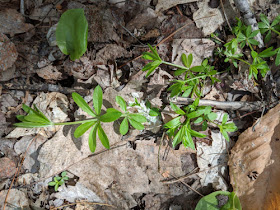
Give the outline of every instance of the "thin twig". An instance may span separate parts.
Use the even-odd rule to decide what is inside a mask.
[[[7,200],[11,189],[15,179],[16,175],[18,171],[18,168],[16,168],[16,171],[14,175],[11,183],[5,198],[4,203],[3,210],[5,210],[7,204]]]
[[[203,197],[205,196],[203,195],[199,192],[183,181],[181,179],[180,182],[192,190],[199,195]],[[178,179],[178,178],[170,174],[173,178]]]
[[[232,28],[229,22],[226,14],[225,11],[224,7],[223,2],[224,1],[220,0],[220,2],[224,16],[227,23],[231,31],[232,32],[233,32]]]
[[[201,99],[199,102],[199,106],[212,106],[218,109],[227,110],[251,111],[249,112],[259,110],[261,109],[259,108],[263,106],[263,102],[259,101],[252,102],[234,101],[218,101]],[[171,102],[177,104],[186,105],[190,104],[194,102],[194,99],[190,98],[178,97],[176,98],[171,98],[165,99],[167,103]]]

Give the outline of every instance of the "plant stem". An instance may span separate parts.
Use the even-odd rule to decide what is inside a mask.
[[[276,33],[280,36],[280,32],[276,31],[275,29],[271,28],[272,31]]]
[[[251,64],[244,60],[239,58],[236,59],[240,61],[241,61],[250,66],[251,66]]]
[[[180,69],[184,69],[189,70],[189,68],[179,65],[168,62],[164,61],[162,61],[162,63],[170,66],[176,67]]]
[[[80,121],[68,122],[54,123],[54,125],[71,125],[84,123],[89,122],[97,121],[97,119],[95,118],[91,119],[83,120]]]
[[[250,44],[248,40],[247,39],[247,43],[251,50],[252,51],[254,51],[251,44]]]

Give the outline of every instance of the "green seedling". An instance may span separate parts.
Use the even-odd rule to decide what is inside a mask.
[[[65,55],[70,55],[70,59],[74,61],[74,60],[78,59],[85,53],[87,49],[88,27],[88,23],[84,14],[84,10],[82,9],[70,9],[63,13],[58,23],[56,31],[56,41],[59,48]]]
[[[204,132],[207,128],[209,123],[213,123],[219,127],[223,136],[228,140],[229,138],[227,132],[232,132],[237,129],[234,123],[230,123],[226,124],[223,120],[227,121],[227,117],[224,117],[221,125],[218,125],[215,121],[217,117],[216,113],[212,111],[212,106],[198,106],[199,102],[199,98],[196,98],[194,102],[190,105],[183,107],[183,110],[176,105],[172,103],[170,104],[172,109],[179,115],[165,124],[164,126],[167,130],[168,135],[173,138],[173,147],[177,146],[178,144],[182,142],[184,146],[195,150],[195,146],[192,137],[203,138],[207,136],[192,129],[193,124],[201,125]]]
[[[121,114],[121,116],[123,119],[120,125],[120,130],[119,130],[122,135],[124,135],[128,132],[129,128],[129,122],[135,129],[139,130],[143,130],[144,129],[144,125],[141,123],[145,123],[147,121],[145,117],[143,115],[139,114],[132,113],[128,112],[127,107],[127,105],[124,99],[120,96],[116,96],[116,101],[120,107],[122,111],[124,111],[125,112]]]
[[[50,186],[54,186],[55,191],[57,191],[59,187],[63,185],[69,178],[67,175],[67,171],[66,173],[65,171],[61,173],[61,177],[59,176],[54,177],[54,181],[49,182],[48,185]]]
[[[146,118],[139,114],[131,114],[127,112],[123,113],[113,108],[108,108],[104,114],[101,113],[101,110],[103,102],[103,93],[101,87],[97,86],[94,91],[93,96],[93,108],[92,110],[82,97],[77,93],[72,93],[72,97],[76,104],[85,112],[93,118],[84,120],[71,122],[63,122],[57,123],[51,122],[35,105],[33,109],[23,104],[23,110],[27,112],[27,116],[19,115],[16,117],[22,122],[13,124],[16,126],[27,128],[52,126],[59,125],[67,125],[82,124],[77,127],[74,133],[74,137],[77,138],[81,137],[85,132],[91,128],[88,141],[90,150],[94,153],[96,146],[96,139],[97,134],[102,144],[105,148],[110,149],[109,139],[108,138],[102,127],[102,124],[115,121],[121,117],[125,117],[130,122],[133,127],[140,130],[144,129],[142,123],[146,122]],[[121,109],[125,108],[124,103],[126,102],[118,100],[118,104],[122,103]],[[125,124],[121,126],[122,134],[127,129],[124,129]]]
[[[270,24],[270,22],[267,17],[263,14],[260,15],[261,22],[258,23],[258,25],[260,29],[261,34],[266,34],[264,39],[265,43],[267,43],[271,40],[271,36],[272,32],[277,33],[275,34],[280,35],[280,31],[279,33],[280,27],[279,23],[280,21],[280,15],[278,15]]]
[[[222,191],[217,191],[215,192],[214,192],[201,198],[196,207],[195,210],[242,210],[242,207],[239,199],[235,193],[234,192]],[[228,197],[227,198],[227,202],[223,205],[219,203],[219,198],[218,200],[217,196],[222,196],[220,195]]]

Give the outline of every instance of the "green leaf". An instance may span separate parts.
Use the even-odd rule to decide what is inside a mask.
[[[191,119],[194,118],[198,117],[204,114],[204,110],[196,110],[198,111],[194,111],[188,114],[187,113],[187,117]]]
[[[278,15],[273,21],[271,25],[271,27],[273,27],[279,23],[280,21],[280,15]]]
[[[259,42],[254,39],[248,39],[248,42],[254,45],[259,45]]]
[[[52,122],[39,110],[35,104],[32,106],[34,106],[34,110],[36,111],[38,115],[42,117],[44,119],[45,119],[46,122]]]
[[[207,116],[210,121],[214,121],[217,117],[217,114],[213,112],[212,112],[207,115]]]
[[[49,182],[48,185],[51,186],[55,186],[56,184],[56,182],[52,181],[53,182]]]
[[[26,116],[22,115],[16,115],[16,118],[20,121],[25,122],[27,121],[23,118]]]
[[[267,35],[265,37],[264,42],[267,43],[270,41],[271,37],[271,31],[268,31]]]
[[[186,130],[185,134],[183,138],[183,143],[185,147],[188,147],[194,150],[195,150],[195,146],[191,135],[189,131]]]
[[[130,123],[135,129],[139,130],[143,130],[144,128],[144,126],[140,123],[132,119],[128,118],[128,119]]]
[[[57,183],[55,186],[55,191],[58,191],[59,184]]]
[[[109,141],[108,138],[100,124],[97,125],[98,136],[102,144],[106,149],[110,149]]]
[[[196,207],[195,210],[219,210],[220,208],[218,206],[218,201],[216,197],[216,196],[220,195],[224,195],[229,196],[230,194],[230,192],[224,191],[217,191],[201,198]],[[238,210],[240,209],[235,209]]]
[[[221,132],[224,137],[227,141],[229,141],[229,137],[227,132],[225,130],[221,130]]]
[[[72,97],[76,104],[84,111],[88,114],[94,117],[96,117],[96,114],[94,112],[85,101],[78,93],[74,92],[72,93]]]
[[[177,146],[182,140],[183,136],[182,138],[183,133],[183,129],[180,129],[177,133],[173,139],[173,140],[172,144],[173,148]]]
[[[204,121],[202,125],[202,130],[205,131],[206,130],[208,126],[207,121]]]
[[[271,26],[270,25],[268,18],[263,14],[261,14],[260,17],[261,21],[267,26]]]
[[[185,69],[179,69],[174,72],[174,76],[178,76],[182,74],[187,70]]]
[[[38,115],[36,114],[38,113],[33,113],[31,115],[31,113],[29,114],[23,118],[25,119],[23,120],[36,123],[49,123],[49,122],[45,120],[45,119]]]
[[[128,132],[129,126],[128,125],[128,121],[126,117],[125,117],[120,125],[120,132],[123,136],[124,135]]]
[[[186,113],[181,109],[175,104],[171,102],[170,101],[171,108],[178,114],[183,115]]]
[[[270,47],[266,49],[259,53],[259,56],[262,57],[267,58],[265,57],[270,57],[276,54],[277,53],[276,49],[275,51],[271,51],[273,50],[273,47]]]
[[[225,124],[227,122],[228,118],[228,114],[226,114],[228,113],[224,114],[222,120],[222,124]]]
[[[67,55],[71,54],[70,55],[71,60],[75,60],[78,59],[86,52],[87,48],[88,27],[88,23],[85,17],[83,9],[70,9],[63,13],[58,23],[56,31],[56,41],[58,46],[63,53]]]
[[[67,175],[67,172],[65,171],[61,173],[61,176],[64,177]]]
[[[96,149],[96,139],[97,127],[97,123],[94,125],[93,126],[90,132],[88,141],[89,147],[91,152],[94,153]]]
[[[17,123],[13,124],[14,126],[24,128],[29,128],[44,127],[51,126],[53,125],[49,123],[45,123],[31,122],[20,122],[22,123]]]
[[[187,130],[189,131],[191,135],[197,137],[202,138],[206,137],[206,135],[198,132],[191,129]]]
[[[182,116],[178,116],[180,117],[177,117],[171,120],[164,125],[165,128],[174,128],[178,127],[181,123],[180,120]]]
[[[197,72],[203,72],[205,68],[204,66],[196,66],[191,68],[190,67],[190,71]]]
[[[187,62],[187,66],[189,69],[193,61],[193,55],[190,53],[188,56]]]
[[[121,112],[113,108],[108,108],[106,113],[100,117],[100,121],[103,122],[112,122],[120,118],[122,114]]]
[[[127,105],[124,99],[120,96],[116,96],[116,101],[122,110],[125,111],[127,110]]]
[[[99,85],[94,89],[93,98],[93,104],[95,111],[97,115],[100,115],[103,101],[103,93],[101,87]]]
[[[146,59],[147,60],[157,60],[158,59],[157,56],[152,53],[148,52],[144,52],[142,56],[142,58]]]
[[[234,123],[228,123],[223,125],[223,129],[227,131],[228,132],[234,132],[238,129]]]
[[[256,30],[252,32],[249,36],[249,38],[252,38],[256,36],[259,32],[259,30]]]
[[[144,115],[138,114],[129,114],[129,118],[134,119],[132,120],[136,121],[140,123],[143,123],[147,121],[146,117],[142,116]]]
[[[161,59],[158,54],[156,50],[156,46],[154,49],[149,43],[148,45],[149,47],[152,52],[157,58],[158,60],[162,60]]]
[[[77,127],[74,133],[74,137],[77,138],[78,138],[84,134],[88,129],[96,123],[96,121],[92,122],[88,122],[84,123]]]
[[[196,124],[198,124],[202,122],[203,121],[203,117],[201,117],[197,118],[194,122]]]
[[[280,48],[278,48],[278,49],[275,61],[275,65],[278,66],[280,63]]]

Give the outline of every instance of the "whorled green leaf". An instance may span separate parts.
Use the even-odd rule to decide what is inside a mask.
[[[91,127],[97,122],[95,121],[91,122],[87,122],[82,124],[75,129],[74,136],[75,138],[79,138],[81,136]]]
[[[127,105],[124,99],[120,96],[116,96],[116,101],[122,110],[125,111],[127,110]]]
[[[124,135],[128,132],[129,127],[127,118],[125,117],[121,123],[120,126],[120,132],[123,136]]]
[[[96,141],[97,127],[97,123],[94,125],[93,126],[90,132],[88,141],[89,147],[91,152],[94,153],[96,149]]]
[[[56,31],[56,41],[58,46],[63,53],[67,55],[70,55],[70,59],[74,61],[74,60],[78,59],[85,53],[87,49],[88,27],[88,23],[84,14],[84,10],[82,9],[70,9],[63,13],[58,23]]]
[[[227,122],[228,118],[228,114],[226,114],[228,113],[224,114],[222,120],[222,124],[225,124]]]
[[[56,182],[52,181],[47,184],[50,186],[55,186],[56,184]]]
[[[97,125],[98,136],[102,144],[105,148],[110,149],[110,146],[108,138],[100,124]]]
[[[84,111],[88,114],[94,117],[96,117],[96,114],[94,112],[89,106],[86,102],[82,97],[82,96],[75,92],[73,92],[72,95],[72,97],[76,104]]]
[[[103,101],[103,93],[101,88],[98,84],[94,90],[93,97],[93,104],[95,111],[97,115],[100,115]]]
[[[135,129],[139,130],[143,130],[144,129],[144,125],[143,125],[139,122],[138,122],[133,119],[128,118],[129,122]]]
[[[137,113],[133,114],[135,113],[131,114],[129,114],[129,118],[133,119],[133,120],[138,122],[141,123],[147,122],[146,116],[145,118],[144,116],[140,114],[135,114]]]
[[[100,116],[100,121],[103,122],[112,122],[120,118],[122,114],[121,112],[113,108],[108,108],[106,113],[104,115]]]
[[[178,114],[183,115],[186,113],[175,104],[171,102],[170,101],[170,105],[173,110]]]
[[[171,120],[164,125],[165,128],[174,128],[180,125],[181,124],[180,120],[182,117],[183,116],[178,116],[180,117],[177,117]]]

